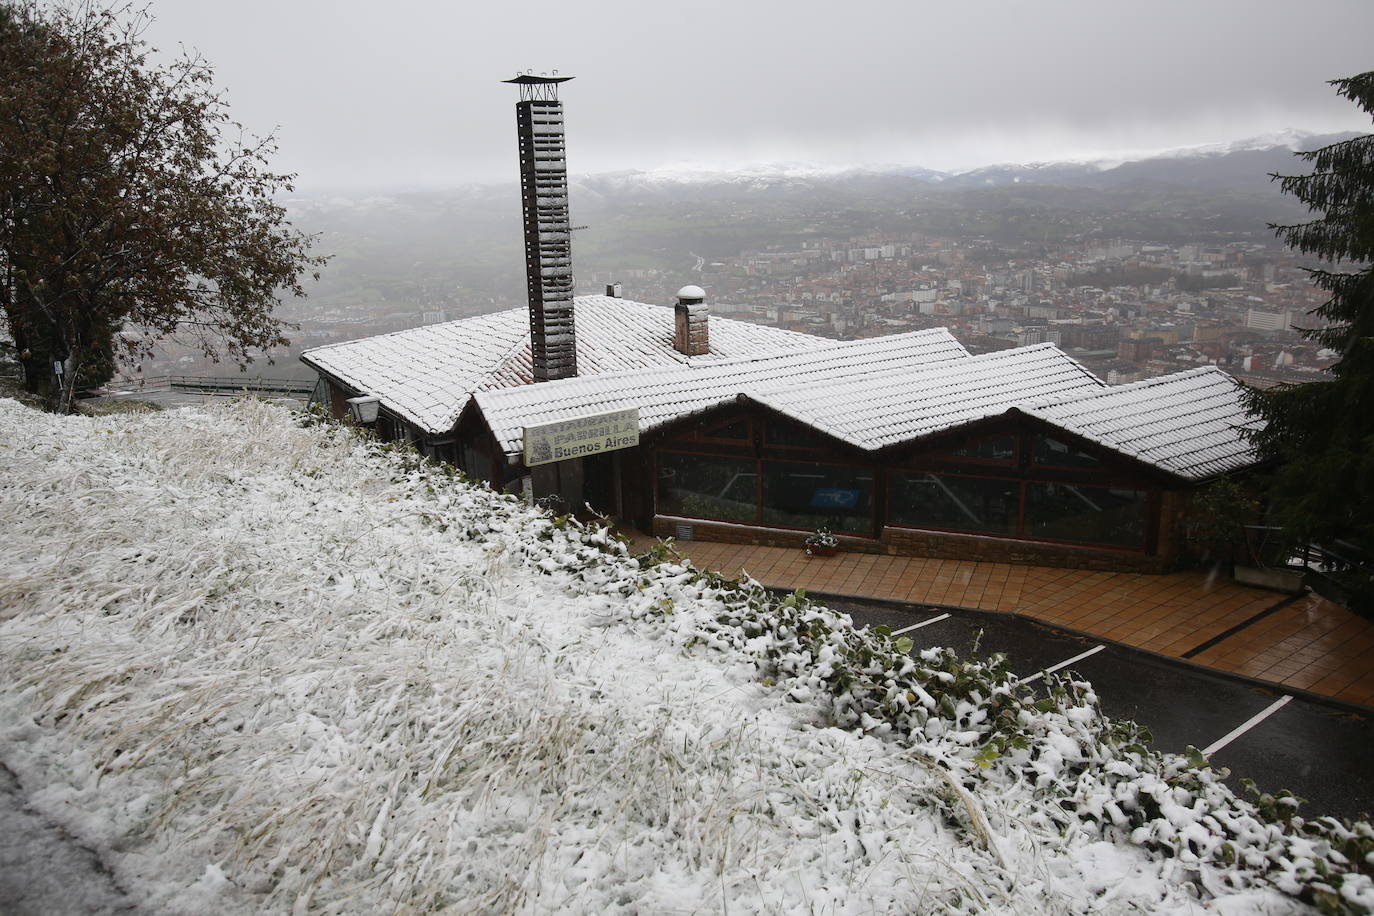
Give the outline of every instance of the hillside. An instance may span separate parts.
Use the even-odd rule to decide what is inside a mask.
[[[1069,676],[1020,685],[999,657],[977,660],[850,627],[847,619],[795,595],[779,602],[752,582],[728,583],[661,554],[636,558],[606,533],[540,514],[415,459],[260,402],[117,417],[54,417],[0,399],[0,513],[7,535],[0,568],[0,761],[16,774],[30,806],[94,851],[141,912],[662,912],[1217,913],[1367,912],[1374,907],[1374,828],[1298,818],[1287,799],[1239,800],[1203,762],[1146,751],[1135,726],[1103,719],[1090,686]]]

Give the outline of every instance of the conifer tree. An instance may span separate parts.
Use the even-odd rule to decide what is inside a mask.
[[[1261,458],[1274,461],[1277,466],[1269,481],[1269,496],[1276,519],[1293,538],[1334,547],[1345,541],[1353,555],[1374,556],[1374,262],[1374,135],[1364,135],[1298,154],[1313,165],[1310,175],[1275,176],[1284,191],[1306,203],[1316,218],[1300,224],[1273,226],[1278,236],[1298,251],[1320,258],[1324,266],[1309,271],[1315,285],[1331,294],[1329,299],[1311,313],[1321,324],[1302,335],[1339,354],[1327,380],[1246,392],[1247,404],[1267,422],[1250,436]],[[1338,92],[1374,117],[1374,75],[1374,71],[1331,82]],[[1352,609],[1374,611],[1374,583],[1367,570],[1346,570]]]

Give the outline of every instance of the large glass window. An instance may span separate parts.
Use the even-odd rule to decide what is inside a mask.
[[[701,434],[701,438],[746,441],[749,437],[749,425],[747,420],[739,420],[705,430]]]
[[[1026,486],[1026,534],[1031,537],[1135,548],[1143,547],[1145,535],[1146,511],[1146,492],[1075,484],[1028,482]]]
[[[955,450],[953,454],[957,456],[989,461],[1012,461],[1015,457],[1015,437],[1006,436],[969,443]]]
[[[658,452],[657,457],[657,507],[660,514],[731,521],[754,522],[757,514],[757,481],[756,462],[750,459],[669,452]]]
[[[1135,550],[1147,549],[1151,504],[1146,486],[1110,476],[1115,462],[1083,451],[1065,437],[1030,430],[1018,435],[995,432],[915,456],[929,464],[887,469],[884,525]],[[736,417],[700,432],[714,444],[679,445],[684,451],[657,451],[656,509],[659,514],[810,531],[818,528],[871,537],[875,520],[873,467],[811,460],[805,452],[771,452],[765,447],[819,445],[820,437],[805,428],[773,419],[763,424]],[[764,454],[757,456],[750,438],[762,432]],[[1017,456],[1032,460],[1018,465]]]
[[[763,461],[763,524],[784,527],[812,529],[823,527],[833,530],[869,534],[872,526],[872,472],[865,468],[804,462]]]
[[[821,448],[825,445],[818,436],[802,427],[773,418],[769,418],[765,425],[765,441],[766,445],[793,448]]]
[[[891,522],[898,525],[1012,535],[1016,534],[1018,521],[1019,485],[1017,481],[919,472],[897,472],[892,475],[889,501]]]
[[[1041,434],[1034,436],[1033,453],[1035,463],[1052,466],[1079,468],[1092,468],[1100,466],[1100,459],[1055,438]]]

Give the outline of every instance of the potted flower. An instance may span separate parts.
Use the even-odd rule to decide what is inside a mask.
[[[838,538],[826,528],[821,527],[805,539],[805,552],[810,556],[819,556],[826,557],[836,555],[838,548]]]

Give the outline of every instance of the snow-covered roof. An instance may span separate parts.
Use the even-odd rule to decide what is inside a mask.
[[[524,386],[533,382],[527,308],[515,309],[305,350],[301,360],[356,390],[375,394],[389,411],[435,435],[449,431],[473,392]],[[614,297],[586,296],[575,298],[578,371],[580,377],[626,371],[712,364],[767,353],[811,351],[832,347],[835,342],[796,332],[716,317],[709,318],[710,353],[688,358],[673,347],[674,317],[672,309]]]
[[[641,431],[648,431],[673,420],[723,404],[744,393],[785,383],[827,387],[848,380],[861,380],[875,373],[908,372],[935,362],[971,360],[962,345],[944,327],[856,341],[821,341],[823,348],[710,364],[699,363],[662,370],[607,374],[548,382],[533,386],[476,392],[474,402],[508,456],[521,452],[523,427],[613,410],[639,407]]]
[[[1254,463],[1253,455],[1238,429],[1252,423],[1240,401],[1240,385],[1215,367],[1191,370],[1126,386],[1110,387],[1049,342],[971,357],[943,328],[837,344],[826,350],[655,372],[619,373],[475,394],[473,401],[508,456],[520,455],[523,427],[638,406],[641,433],[743,397],[861,449],[877,451],[1016,410],[1184,479],[1200,480]]]
[[[1200,480],[1253,463],[1253,454],[1238,429],[1254,422],[1241,405],[1238,385],[1220,369],[1204,368],[1111,388],[1050,343],[972,356],[943,328],[844,342],[714,317],[710,319],[710,354],[689,358],[673,348],[673,310],[603,295],[576,299],[579,377],[533,385],[527,310],[518,309],[311,349],[301,358],[352,388],[377,395],[387,409],[433,434],[448,432],[471,397],[507,455],[520,454],[523,427],[629,407],[639,407],[642,433],[743,396],[864,450],[876,451],[1016,409],[1185,479]]]
[[[1051,343],[1006,350],[932,366],[913,367],[877,373],[844,384],[763,387],[747,393],[751,399],[859,448],[876,450],[1005,412],[1008,408],[1049,398],[1098,392],[1105,387],[1103,382]]]
[[[1081,436],[1185,478],[1199,481],[1255,463],[1254,453],[1239,431],[1243,428],[1254,428],[1258,422],[1241,404],[1241,385],[1216,367],[1204,367],[1103,390],[1082,397],[1053,399],[1023,411]]]

